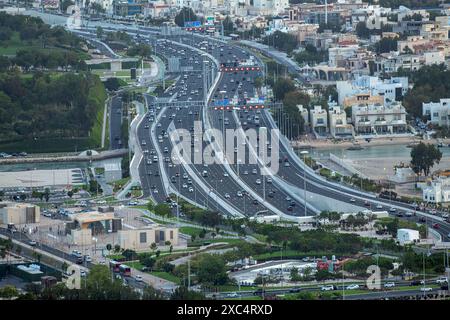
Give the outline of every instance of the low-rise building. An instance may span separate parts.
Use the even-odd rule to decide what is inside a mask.
[[[355,134],[368,135],[391,134],[399,134],[407,132],[406,111],[404,107],[399,103],[394,103],[389,106],[377,105],[358,105],[352,106],[352,121],[355,130]]]
[[[450,202],[450,178],[446,177],[439,177],[428,184],[422,188],[423,194],[423,201],[431,203],[441,203]]]
[[[325,135],[328,131],[328,118],[327,111],[324,109],[319,104],[312,109],[310,111],[311,129],[316,133],[320,135]]]
[[[406,244],[417,242],[420,240],[420,235],[418,230],[406,229],[398,229],[397,232],[397,240],[401,245]]]
[[[422,112],[423,116],[427,116],[430,123],[440,126],[450,126],[450,98],[445,99],[440,99],[440,101],[436,103],[435,102],[423,103],[422,106]]]
[[[16,225],[25,224],[40,223],[40,207],[32,204],[21,203],[7,202],[3,203],[3,201],[0,205],[0,224],[14,224]]]
[[[330,104],[329,111],[329,122],[330,134],[335,138],[344,138],[353,136],[353,126],[347,123],[347,116],[345,111],[341,107],[334,104]]]
[[[141,251],[148,251],[152,243],[154,243],[158,246],[165,246],[167,241],[174,247],[179,246],[179,233],[178,228],[167,227],[161,226],[153,226],[145,228],[124,230],[120,230],[118,234],[119,238],[119,244],[121,248],[133,250],[138,252]]]

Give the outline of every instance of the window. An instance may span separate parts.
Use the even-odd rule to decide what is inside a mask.
[[[140,243],[147,243],[147,233],[145,232],[141,232],[140,235]]]
[[[172,241],[173,237],[173,230],[170,230],[170,238]]]

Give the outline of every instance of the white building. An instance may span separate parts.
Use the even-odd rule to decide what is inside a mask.
[[[305,126],[309,126],[309,118],[308,109],[306,108],[302,105],[297,105],[298,110],[302,117],[303,117]]]
[[[397,232],[397,240],[401,245],[406,244],[417,242],[420,240],[420,235],[418,230],[406,229],[398,229]]]
[[[450,202],[450,178],[442,177],[437,178],[439,179],[434,180],[428,185],[422,188],[423,194],[423,199],[425,202],[436,203],[441,203]]]
[[[347,59],[352,57],[356,55],[356,52],[360,49],[359,45],[355,44],[356,45],[340,46],[329,48],[329,55],[328,66],[333,67],[344,67],[344,63]]]
[[[370,94],[370,96],[382,96],[384,101],[384,105],[388,106],[392,103],[400,100],[408,92],[408,77],[392,77],[388,79],[381,80],[380,78],[372,76],[361,76],[351,81],[337,81],[336,85],[338,96],[338,104],[343,105],[345,99],[362,93]]]
[[[271,16],[277,15],[281,13],[287,8],[289,7],[289,0],[253,0],[253,6],[250,6],[250,13],[256,15],[273,15]]]
[[[450,98],[446,99],[440,99],[440,102],[435,103],[433,102],[427,103],[423,103],[422,108],[422,112],[423,116],[429,116],[429,122],[435,125],[442,126],[450,126]]]
[[[345,111],[339,106],[330,103],[329,112],[329,123],[330,133],[334,138],[343,137],[353,137],[353,126],[347,123],[347,116]]]
[[[406,111],[404,107],[399,103],[394,103],[389,106],[377,105],[358,105],[352,106],[352,121],[355,130],[355,134],[369,135],[390,134],[399,134],[407,132]]]
[[[327,111],[324,109],[319,105],[315,106],[314,107],[314,108],[310,110],[311,128],[312,130],[318,134],[322,135],[327,133],[328,131],[328,118]]]

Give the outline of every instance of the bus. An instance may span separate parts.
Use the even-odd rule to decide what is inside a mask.
[[[119,266],[120,273],[124,276],[131,276],[131,268],[128,266],[123,264]]]
[[[109,263],[110,267],[111,270],[112,268],[112,271],[117,273],[121,271],[120,270],[121,263],[113,260],[112,259]]]

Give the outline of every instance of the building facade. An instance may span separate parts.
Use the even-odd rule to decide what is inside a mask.
[[[399,103],[396,103],[389,106],[377,105],[362,105],[352,106],[352,121],[355,130],[355,134],[366,135],[393,134],[400,134],[407,133],[406,112],[405,108]]]
[[[40,207],[32,204],[7,202],[5,203],[0,203],[0,224],[13,224],[17,225],[39,223],[40,221]]]

